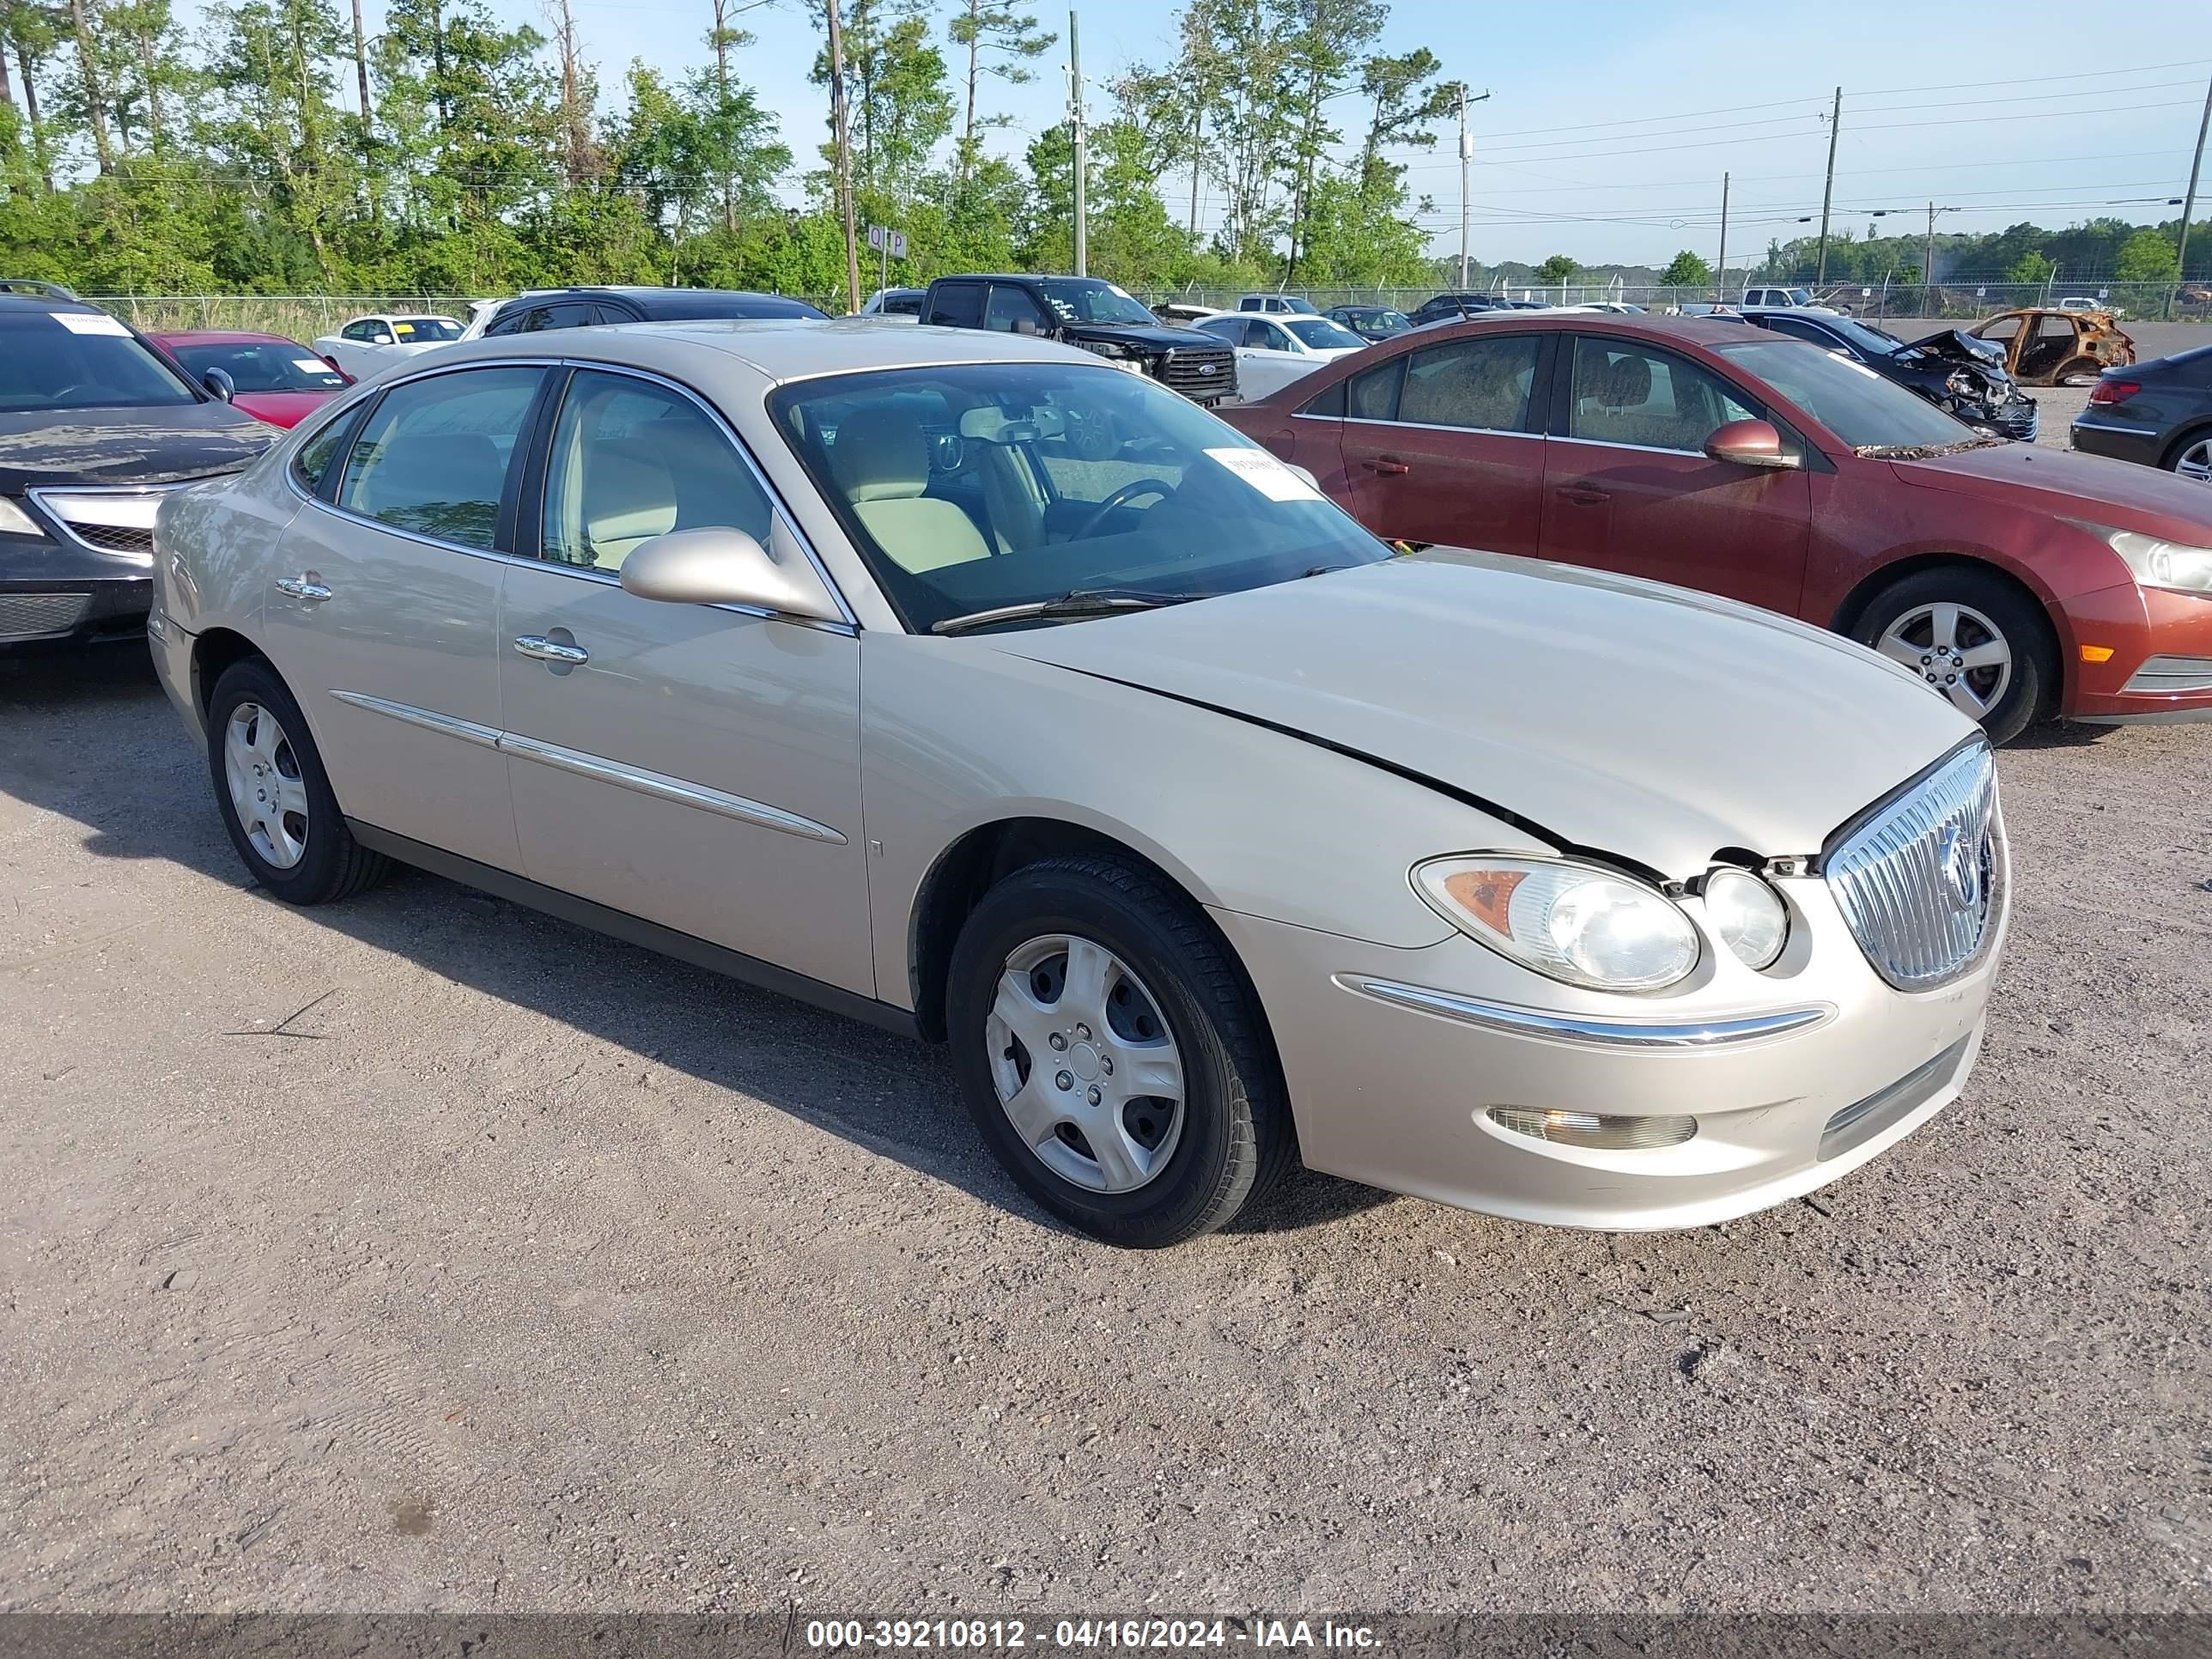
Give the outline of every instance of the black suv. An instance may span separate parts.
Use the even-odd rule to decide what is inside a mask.
[[[150,604],[154,513],[167,490],[243,467],[279,435],[276,430],[231,407],[217,379],[199,386],[121,320],[48,284],[0,281],[0,656],[56,645],[143,637]]]
[[[920,320],[925,325],[1015,332],[1055,339],[1139,370],[1195,402],[1208,406],[1237,394],[1235,352],[1216,335],[1159,322],[1148,309],[1119,287],[1096,277],[988,275],[938,278],[928,287]]]
[[[806,301],[785,296],[742,291],[623,286],[575,288],[530,294],[506,303],[483,332],[488,338],[552,329],[642,322],[726,319],[823,319],[826,313]]]

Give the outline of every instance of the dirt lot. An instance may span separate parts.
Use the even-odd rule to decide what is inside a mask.
[[[1129,1610],[1213,1608],[2212,1609],[2212,1380],[2203,1262],[2212,1069],[2212,730],[2059,733],[2002,762],[2019,872],[2017,928],[1984,1060],[1963,1101],[1893,1153],[1818,1197],[1723,1229],[1613,1237],[1536,1231],[1303,1176],[1248,1230],[1161,1255],[1115,1255],[1042,1224],[989,1164],[956,1108],[939,1056],[416,875],[327,913],[293,913],[248,890],[212,810],[205,770],[143,670],[123,659],[0,672],[0,1064],[6,1190],[0,1199],[0,1608]]]

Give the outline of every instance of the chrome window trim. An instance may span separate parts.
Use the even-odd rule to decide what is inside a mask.
[[[1708,459],[1702,450],[1632,444],[1577,436],[1569,434],[1551,434],[1559,441],[1629,452],[1685,456],[1698,459]]]
[[[798,837],[842,846],[848,838],[835,828],[804,816],[687,780],[676,778],[407,704],[349,690],[332,690],[329,696],[342,703],[495,751]]]
[[[772,510],[815,571],[842,613],[842,620],[806,617],[753,605],[726,604],[707,607],[856,638],[860,630],[858,619],[805,534],[732,427],[711,404],[689,387],[651,371],[568,356],[522,356],[471,360],[465,363],[441,365],[401,376],[379,377],[368,396],[378,399],[396,387],[445,374],[491,368],[584,368],[619,374],[659,385],[677,392],[700,407],[735,448],[766,496]],[[297,447],[288,454],[282,470],[288,486],[305,506],[402,539],[447,552],[620,586],[616,574],[464,544],[410,531],[343,507],[303,489],[290,463],[299,452]],[[314,428],[317,434],[346,413],[340,410]],[[359,406],[349,399],[345,410]]]
[[[1492,428],[1381,420],[1372,417],[1296,416],[1292,418],[1338,419],[1347,424],[1389,427],[1400,429],[1480,434],[1541,440],[1548,434],[1543,433]]]
[[[1686,1052],[1779,1038],[1816,1030],[1836,1018],[1837,1007],[1825,1002],[1761,1014],[1688,1022],[1606,1019],[1592,1016],[1552,1013],[1363,975],[1339,974],[1334,979],[1340,988],[1377,1000],[1493,1030],[1587,1046],[1660,1052]]]

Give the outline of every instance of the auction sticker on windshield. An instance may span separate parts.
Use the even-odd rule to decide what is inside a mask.
[[[1317,489],[1267,451],[1240,447],[1207,448],[1203,453],[1273,501],[1317,501],[1324,499]]]
[[[129,330],[117,319],[104,313],[50,313],[52,316],[65,328],[76,334],[129,337]]]

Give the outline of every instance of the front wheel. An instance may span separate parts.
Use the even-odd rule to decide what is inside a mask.
[[[2059,688],[2057,654],[2048,622],[2028,596],[1996,574],[1961,566],[1925,570],[1903,579],[1875,596],[1858,619],[1853,636],[1906,667],[1983,727],[1993,744],[2015,738],[2055,703]]]
[[[1110,858],[1056,858],[1014,872],[984,896],[955,945],[948,985],[948,1033],[963,1099],[988,1147],[1020,1186],[1052,1213],[1091,1237],[1129,1249],[1169,1246],[1226,1224],[1271,1184],[1288,1162],[1294,1141],[1271,1044],[1245,979],[1194,905],[1154,873]]]
[[[210,696],[207,722],[209,763],[218,805],[232,841],[255,880],[274,896],[293,904],[314,905],[349,897],[379,879],[388,867],[386,858],[361,847],[348,830],[301,708],[276,671],[264,660],[248,658],[223,672]]]

